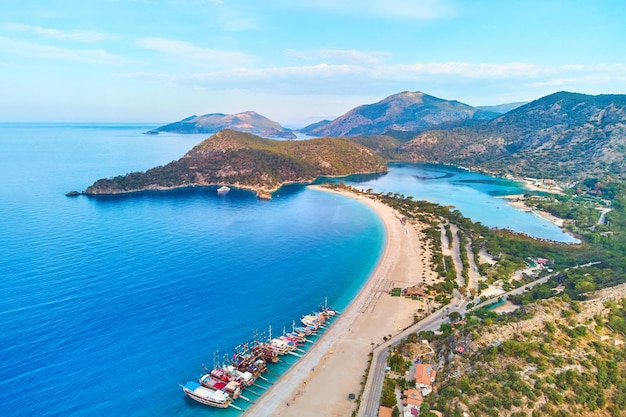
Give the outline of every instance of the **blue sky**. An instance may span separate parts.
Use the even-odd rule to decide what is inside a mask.
[[[473,105],[487,105],[533,100],[560,90],[591,94],[626,93],[626,2],[613,0],[161,0],[2,0],[0,7],[0,121],[125,122],[172,122],[193,114],[230,113],[253,110],[289,127],[299,127],[314,121],[338,116],[358,105],[374,102],[401,91],[416,91]]]

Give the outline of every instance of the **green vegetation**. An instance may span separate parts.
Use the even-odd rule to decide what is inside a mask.
[[[441,236],[439,224],[444,221],[454,224],[460,229],[462,246],[471,238],[473,253],[477,253],[482,249],[493,255],[497,263],[493,266],[477,262],[480,274],[486,277],[489,284],[500,280],[505,289],[519,286],[536,278],[526,276],[520,281],[511,281],[511,277],[515,271],[526,268],[530,258],[544,258],[554,261],[550,266],[555,272],[554,279],[545,285],[537,287],[525,295],[526,299],[533,300],[551,297],[554,293],[553,289],[558,285],[563,285],[566,293],[573,298],[579,298],[591,290],[598,289],[624,282],[626,275],[626,241],[620,236],[626,236],[626,198],[623,205],[617,200],[612,201],[612,211],[607,214],[607,218],[615,219],[608,227],[613,232],[597,242],[585,240],[587,236],[582,234],[583,243],[579,245],[563,244],[538,240],[506,230],[494,230],[473,222],[462,216],[460,212],[425,201],[418,201],[395,194],[388,193],[374,195],[379,199],[392,207],[409,219],[416,219],[431,225],[423,231],[433,243],[432,263],[435,269],[444,280],[432,287],[439,293],[440,300],[450,295],[456,286],[456,272],[451,258],[445,258],[441,252]],[[465,274],[469,271],[469,259],[462,255]],[[583,269],[573,267],[593,262],[600,263]]]
[[[407,221],[418,220],[431,226],[422,230],[433,243],[433,265],[444,281],[429,288],[438,292],[437,299],[444,303],[454,287],[455,272],[451,259],[441,254],[441,225],[449,223],[459,227],[458,237],[462,247],[471,242],[474,259],[488,282],[498,281],[507,289],[535,280],[537,276],[523,276],[519,279],[511,279],[513,272],[527,267],[531,259],[547,258],[553,271],[540,270],[539,275],[551,274],[550,280],[510,299],[521,307],[511,313],[501,315],[484,307],[468,312],[462,325],[441,324],[439,332],[422,332],[414,338],[429,340],[437,352],[437,362],[445,365],[439,371],[435,392],[427,396],[422,415],[430,415],[428,404],[450,416],[461,416],[465,412],[472,416],[557,416],[576,415],[621,416],[626,406],[626,351],[623,347],[626,340],[626,299],[605,302],[602,314],[590,313],[579,300],[587,300],[593,291],[626,282],[626,254],[623,237],[626,233],[626,201],[624,184],[609,182],[604,188],[586,181],[567,197],[531,197],[547,211],[552,203],[571,220],[571,227],[579,227],[582,243],[577,245],[540,241],[504,230],[492,230],[464,218],[458,211],[392,193],[372,195],[397,210]],[[402,373],[406,340],[390,354],[389,365],[395,373]],[[598,207],[612,207],[607,214],[608,224],[598,225],[590,221],[593,212],[597,223]],[[497,261],[495,265],[479,264],[477,253],[484,249]],[[469,271],[468,251],[461,251],[464,271]],[[407,382],[399,378],[393,387],[406,388]],[[464,346],[466,352],[462,355],[455,352],[456,346]],[[386,390],[391,390],[392,381],[386,380]],[[450,315],[451,320],[459,319],[460,315]],[[578,266],[593,263],[582,268]]]
[[[395,385],[396,387],[395,381],[387,377],[385,377],[381,399],[381,405],[392,408],[397,406],[397,399],[395,393]]]
[[[430,130],[417,135],[397,149],[403,160],[438,162],[477,167],[491,171],[529,177],[561,179],[569,181],[596,175],[609,175],[626,178],[626,166],[623,162],[624,149],[623,145],[626,95],[602,95],[594,96],[564,92],[547,96],[511,111],[495,119],[458,127],[446,128],[436,127],[440,130]]]
[[[196,146],[183,157],[164,166],[154,168],[142,173],[133,173],[108,179],[99,180],[86,190],[85,194],[112,194],[150,189],[170,188],[186,186],[217,184],[235,184],[239,186],[269,191],[275,190],[285,183],[296,182],[310,182],[321,176],[343,176],[354,173],[387,171],[385,160],[370,149],[344,138],[326,138],[303,141],[282,141],[266,139],[250,134],[228,130],[223,130]]]
[[[371,136],[359,136],[351,137],[351,140],[373,150],[383,157],[388,160],[394,160],[398,159],[398,154],[397,150],[401,143],[399,140],[391,136],[383,135],[373,135]]]
[[[624,334],[611,325],[611,321],[618,327],[623,324],[626,316],[626,299],[606,303],[604,312],[592,320],[581,304],[565,300],[544,303],[534,308],[535,315],[561,314],[569,317],[566,322],[553,321],[548,317],[543,328],[535,330],[537,321],[527,326],[524,320],[518,322],[517,330],[507,336],[500,323],[482,327],[481,335],[495,335],[484,341],[476,336],[476,330],[470,327],[460,328],[447,337],[469,341],[465,355],[450,356],[450,347],[443,338],[430,337],[440,356],[445,362],[445,368],[437,374],[442,377],[435,393],[431,394],[432,404],[447,415],[460,415],[464,409],[472,416],[495,415],[546,415],[550,416],[594,414],[600,416],[621,416],[626,406],[626,350],[613,342],[624,343]]]

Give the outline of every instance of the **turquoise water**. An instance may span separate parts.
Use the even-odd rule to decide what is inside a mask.
[[[66,198],[65,192],[84,189],[97,179],[149,168],[179,158],[205,135],[142,135],[154,125],[118,125],[0,124],[0,168],[3,182],[0,191],[0,279],[0,416],[95,416],[108,415],[139,416],[202,416],[238,414],[198,405],[187,399],[177,385],[202,374],[201,363],[211,367],[216,350],[227,355],[235,345],[272,326],[275,332],[318,307],[324,300],[340,309],[344,308],[372,271],[383,247],[384,229],[376,214],[357,201],[295,186],[283,189],[273,201],[261,201],[249,192],[234,189],[226,195],[217,195],[216,186],[98,198]],[[414,179],[417,166],[395,166],[387,176],[364,183],[368,186],[405,193],[416,192],[417,198],[429,198],[425,190],[450,196],[460,210],[466,193],[472,193],[471,204],[486,212],[497,213],[494,201],[487,185],[458,174],[437,180]],[[537,218],[527,218],[522,226],[533,228]],[[426,167],[427,174],[439,176],[440,168]],[[278,375],[288,364],[273,369]]]
[[[370,274],[380,254],[384,230],[374,212],[356,201],[325,193],[294,188],[273,201],[261,201],[249,192],[236,190],[218,196],[214,187],[103,198],[65,198],[66,191],[83,189],[98,178],[146,168],[179,158],[203,137],[141,135],[150,126],[0,126],[0,164],[3,181],[0,193],[0,213],[2,218],[0,272],[0,416],[104,416],[187,416],[234,415],[189,402],[177,385],[202,374],[201,364],[212,365],[215,350],[227,355],[239,343],[252,338],[254,330],[279,332],[295,319],[314,310],[328,297],[328,303],[342,309]]]
[[[414,197],[415,200],[426,200],[446,206],[452,206],[461,212],[464,216],[493,228],[508,229],[537,238],[569,243],[579,243],[578,239],[564,232],[558,227],[550,222],[539,217],[532,213],[519,210],[512,207],[503,198],[496,198],[506,195],[521,194],[527,191],[518,183],[446,165],[393,163],[388,174],[382,176],[376,175],[348,177],[347,183],[365,189],[371,188],[375,192],[392,192]]]

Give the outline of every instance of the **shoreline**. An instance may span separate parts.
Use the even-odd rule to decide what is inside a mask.
[[[349,416],[356,408],[355,401],[348,398],[350,394],[359,395],[364,373],[369,364],[369,354],[388,337],[413,323],[413,314],[420,308],[424,307],[424,302],[390,296],[386,293],[394,286],[408,286],[422,282],[422,276],[433,281],[437,275],[430,270],[430,256],[427,250],[420,248],[421,238],[413,225],[405,226],[392,208],[366,196],[341,190],[333,190],[319,186],[308,186],[315,190],[337,194],[341,198],[351,198],[363,202],[379,216],[385,228],[385,245],[375,268],[359,291],[344,310],[302,358],[293,365],[243,414],[247,417],[276,416],[293,416],[314,417],[322,415]]]
[[[532,213],[538,217],[551,223],[557,226],[562,229],[564,225],[565,220],[546,212],[535,209],[526,205],[524,198],[517,195],[512,195],[508,196],[495,197],[505,199],[509,205],[519,210]]]

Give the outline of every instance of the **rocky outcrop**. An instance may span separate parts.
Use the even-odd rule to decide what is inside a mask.
[[[488,170],[541,178],[572,179],[609,173],[626,176],[626,165],[623,160],[626,147],[626,95],[601,95],[595,96],[565,92],[560,92],[542,98],[517,108],[495,119],[474,125],[445,130],[433,130],[421,133],[399,148],[402,159],[414,161],[432,161],[481,167]]]

